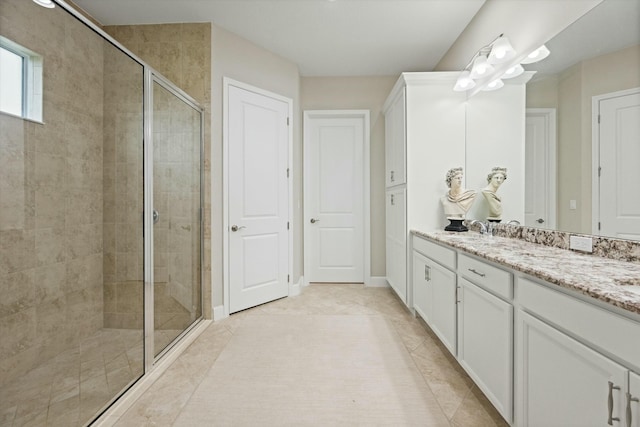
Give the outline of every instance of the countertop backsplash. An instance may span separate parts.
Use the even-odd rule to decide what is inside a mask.
[[[604,237],[529,227],[518,225],[494,224],[494,235],[497,236],[518,239],[547,246],[570,250],[569,241],[571,235],[580,236],[591,237],[593,241],[593,251],[590,255],[598,256],[611,259],[636,263],[640,263],[640,242]],[[478,224],[470,225],[470,221],[467,221],[467,227],[472,230],[480,232],[480,227]],[[577,251],[576,252],[589,255],[589,253]]]

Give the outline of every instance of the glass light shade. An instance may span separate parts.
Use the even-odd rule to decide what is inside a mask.
[[[504,82],[500,79],[499,78],[492,81],[488,84],[481,90],[486,91],[491,91],[499,89],[503,87],[504,86]]]
[[[488,63],[486,55],[480,55],[473,61],[473,65],[470,74],[471,79],[476,79],[485,77],[494,71],[494,67]]]
[[[502,74],[501,79],[508,79],[516,77],[520,75],[524,72],[524,68],[519,64],[517,64],[507,69],[503,75]]]
[[[528,64],[537,62],[549,56],[550,52],[548,48],[547,49],[545,45],[542,45],[537,49],[530,53],[526,58],[521,61],[522,64]]]
[[[464,70],[458,78],[454,87],[454,91],[462,92],[468,90],[472,88],[476,85],[475,81],[470,77],[470,73],[468,70]]]
[[[509,41],[506,37],[500,37],[493,43],[491,49],[490,53],[488,57],[488,62],[491,64],[498,64],[506,62],[515,57],[516,52],[511,45]]]
[[[51,0],[33,0],[35,3],[43,7],[48,8],[53,8],[55,7],[55,3]]]

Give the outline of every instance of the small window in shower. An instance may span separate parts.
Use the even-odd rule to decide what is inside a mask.
[[[9,114],[36,121],[42,122],[42,85],[42,56],[35,53],[4,37],[0,36],[0,111]]]

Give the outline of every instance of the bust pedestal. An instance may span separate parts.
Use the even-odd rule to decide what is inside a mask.
[[[444,230],[447,231],[464,232],[468,231],[468,228],[463,224],[464,218],[447,218],[450,222],[450,224],[446,226]]]

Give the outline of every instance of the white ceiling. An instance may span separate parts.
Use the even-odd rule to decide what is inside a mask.
[[[104,25],[121,25],[190,22],[211,22],[297,64],[302,76],[344,76],[397,75],[404,71],[432,71],[483,5],[485,0],[193,0],[75,0],[76,4],[83,8]],[[529,70],[537,70],[539,75],[554,73],[585,59],[640,43],[640,0],[605,0],[547,44],[553,54],[544,61],[524,67]],[[481,40],[476,45],[466,47],[469,57],[488,40]],[[495,5],[500,2],[537,0],[487,0]],[[491,26],[499,26],[500,22],[493,22]],[[556,0],[570,2],[582,0]]]
[[[297,64],[302,76],[341,76],[396,75],[404,71],[431,71],[454,42],[486,0],[213,0],[74,0],[103,25],[121,25],[190,22],[211,22]]]

